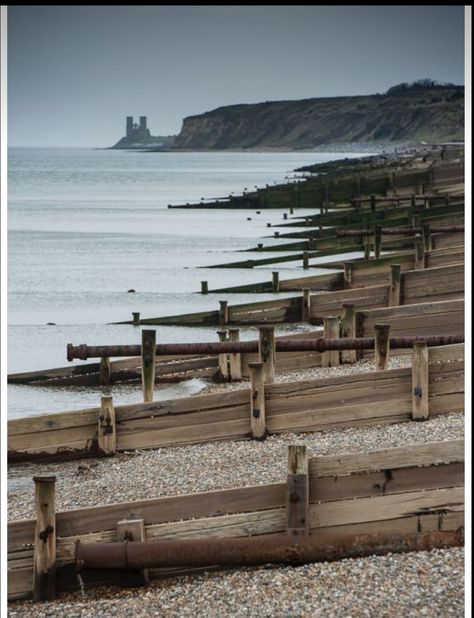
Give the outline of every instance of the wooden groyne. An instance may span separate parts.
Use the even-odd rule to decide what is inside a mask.
[[[369,453],[349,453],[344,455],[309,457],[304,447],[289,445],[287,478],[277,483],[177,496],[111,504],[57,512],[54,506],[56,499],[55,477],[36,478],[36,495],[47,495],[52,508],[46,513],[40,513],[41,505],[37,505],[37,517],[8,523],[8,600],[33,597],[37,599],[53,598],[58,592],[78,590],[75,549],[77,541],[86,544],[111,543],[124,539],[124,530],[134,530],[133,540],[202,539],[247,537],[258,538],[294,534],[295,520],[299,516],[300,535],[310,535],[324,547],[338,534],[419,534],[456,532],[464,525],[464,441],[457,440],[394,448],[385,448]],[[122,583],[118,571],[83,571],[81,575],[86,589],[99,585]],[[150,580],[167,575],[193,571],[185,565],[179,569],[149,569]],[[44,543],[38,537],[40,520],[49,524],[49,553],[44,555]],[[46,556],[51,576],[40,586],[33,587]],[[292,501],[287,498],[294,490],[296,476],[299,486],[307,488]],[[462,533],[451,542],[462,544]]]
[[[464,202],[462,151],[452,147],[358,164],[328,165],[318,176],[293,185],[272,187],[230,200],[225,207],[318,207],[322,213],[297,222],[302,239],[291,243],[306,272],[313,266],[326,269],[326,274],[281,280],[275,270],[271,281],[220,289],[218,294],[263,291],[275,293],[275,300],[233,305],[222,299],[214,311],[143,319],[136,311],[130,324],[217,325],[219,342],[163,344],[154,330],[143,329],[141,345],[68,346],[68,358],[98,358],[100,362],[8,376],[10,382],[43,385],[111,385],[124,381],[142,383],[143,403],[123,405],[109,394],[89,408],[8,421],[8,461],[46,463],[86,457],[111,457],[121,452],[237,440],[262,441],[269,435],[313,432],[406,423],[413,429],[423,421],[464,410],[464,231]],[[281,482],[156,499],[151,488],[148,499],[56,512],[56,478],[52,475],[35,476],[35,517],[8,523],[8,599],[47,599],[65,591],[78,590],[78,565],[86,589],[102,584],[141,583],[164,576],[194,572],[202,562],[189,558],[191,550],[213,552],[218,546],[243,557],[242,545],[266,558],[272,545],[285,551],[297,537],[296,554],[328,559],[462,545],[464,518],[464,442],[458,439],[397,448],[381,443],[378,451],[310,458],[302,444],[289,446],[287,472]],[[154,400],[155,383],[194,377],[212,378],[223,383],[218,392],[164,401]],[[351,363],[351,370],[337,376],[278,383],[277,373],[313,367],[333,367]],[[124,560],[114,563],[120,569],[90,570],[95,554],[103,567],[110,552],[124,551],[131,539],[142,559],[133,575]],[[365,257],[310,265],[310,254],[343,254],[356,245]],[[273,323],[322,324],[323,328],[276,338]],[[158,541],[169,558],[149,562],[147,541]],[[238,326],[259,325],[258,340],[241,342]],[[375,371],[356,372],[360,358],[374,358]],[[389,361],[394,352],[404,355],[405,368],[389,369]],[[243,562],[206,558],[212,568]],[[278,298],[278,292],[298,291],[292,298]],[[215,293],[204,280],[200,293]],[[225,389],[226,382],[242,382],[237,388]]]
[[[220,208],[253,209],[257,210],[272,208],[327,208],[332,203],[348,201],[363,195],[391,196],[395,193],[401,195],[409,193],[430,194],[446,184],[462,185],[464,181],[463,172],[463,147],[451,147],[450,156],[442,159],[436,149],[427,149],[424,154],[419,152],[395,157],[391,160],[386,157],[367,157],[367,164],[363,160],[356,166],[348,169],[344,162],[335,162],[332,169],[310,176],[299,182],[269,186],[235,196],[231,195],[227,199],[167,206],[171,208]]]
[[[261,438],[266,435],[288,431],[296,432],[323,431],[336,428],[395,423],[432,417],[462,409],[464,397],[464,344],[456,344],[429,348],[422,342],[426,350],[426,363],[421,367],[415,362],[411,369],[394,369],[286,384],[266,384],[262,378],[251,386],[227,393],[224,399],[221,393],[195,396],[173,400],[147,402],[142,404],[118,405],[110,403],[111,397],[104,397],[100,407],[8,421],[8,455],[10,461],[29,461],[35,459],[65,459],[114,454],[118,451],[159,447],[222,440]],[[110,405],[113,412],[109,423],[114,440],[112,451],[104,446],[103,418]],[[259,423],[254,415],[253,390],[260,392]],[[419,395],[413,391],[413,385],[421,379],[425,390]],[[415,344],[412,355],[420,355],[419,346]],[[422,379],[420,371],[426,374]]]
[[[335,291],[310,295],[313,308],[328,306],[341,312],[343,302],[353,302],[356,306],[381,307],[389,305],[389,288],[393,283],[393,278],[399,276],[397,304],[411,304],[421,302],[424,298],[431,301],[448,300],[464,297],[464,264],[460,261],[451,265],[424,269],[427,258],[424,252],[416,261],[416,255],[410,254],[395,258],[382,258],[381,263],[372,261],[347,262],[336,266],[343,268],[343,272],[323,279],[318,277],[284,281],[279,286],[279,291],[294,289],[305,290],[321,290],[320,284],[331,288]],[[140,325],[234,326],[308,322],[303,317],[303,295],[293,297],[252,303],[229,305],[227,301],[220,301],[220,308],[212,311],[189,314],[140,319]],[[312,310],[310,323],[320,323],[327,314],[326,309],[318,315]],[[407,270],[413,266],[418,266],[418,270]]]

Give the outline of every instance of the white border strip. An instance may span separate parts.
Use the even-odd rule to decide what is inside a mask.
[[[0,215],[1,219],[0,230],[1,258],[1,367],[1,380],[0,384],[1,402],[0,438],[1,450],[1,534],[0,538],[1,558],[0,564],[1,576],[1,616],[7,616],[7,396],[7,289],[7,135],[7,6],[1,6],[0,11],[0,111],[0,133],[1,137],[0,156],[0,178],[1,198]]]

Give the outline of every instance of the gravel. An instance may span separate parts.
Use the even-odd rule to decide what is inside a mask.
[[[345,364],[335,367],[315,367],[303,369],[298,369],[285,372],[279,372],[275,374],[274,383],[291,383],[295,381],[300,381],[327,378],[375,371],[375,360],[362,360],[352,364]],[[244,378],[242,381],[238,382],[219,384],[211,383],[199,393],[202,394],[207,394],[219,392],[226,392],[241,389],[250,383],[248,378]],[[411,367],[411,355],[390,356],[388,363],[388,369],[394,369]]]
[[[391,554],[383,556],[291,567],[247,569],[182,576],[154,582],[147,589],[130,589],[104,588],[87,591],[84,598],[80,592],[66,595],[53,602],[35,604],[31,602],[16,602],[9,605],[9,617],[14,618],[108,618],[114,616],[140,618],[156,617],[177,618],[249,618],[310,618],[317,616],[332,618],[402,618],[420,617],[435,618],[462,617],[464,613],[463,593],[464,587],[464,550],[459,548],[399,555]]]
[[[35,618],[102,618],[116,616],[183,618],[257,617],[308,618],[315,616],[350,618],[369,617],[463,617],[464,553],[462,548],[400,555],[390,555],[293,567],[246,569],[197,574],[159,580],[144,589],[105,588],[63,595],[56,601],[47,603],[17,602],[9,604],[9,616]],[[10,520],[33,517],[34,490],[32,475],[57,475],[57,510],[62,511],[97,505],[283,481],[286,477],[287,444],[307,444],[310,456],[376,451],[385,448],[459,439],[464,436],[464,413],[460,411],[421,422],[333,430],[317,433],[273,435],[265,441],[229,441],[117,454],[113,459],[88,459],[50,464],[43,463],[10,465],[8,472],[8,515]],[[276,382],[288,382],[374,370],[374,361],[361,361],[355,364],[331,368],[316,368],[277,374]],[[401,356],[390,358],[390,368],[410,366],[411,358]],[[209,386],[207,392],[226,391],[242,387],[242,383]]]
[[[464,413],[442,415],[421,423],[409,422],[391,425],[341,429],[316,433],[272,435],[264,441],[227,441],[118,454],[110,459],[85,459],[80,461],[10,465],[8,473],[9,481],[8,519],[33,518],[34,490],[33,475],[57,475],[57,511],[68,510],[95,505],[206,491],[225,488],[279,482],[286,479],[287,445],[297,443],[308,445],[309,456],[375,451],[381,449],[429,442],[459,439],[464,436]]]

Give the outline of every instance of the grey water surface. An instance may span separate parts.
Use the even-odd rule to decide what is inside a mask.
[[[169,205],[227,196],[285,180],[295,167],[359,154],[294,152],[290,153],[147,153],[84,149],[63,149],[15,148],[9,150],[8,191],[8,373],[67,366],[66,343],[97,345],[140,342],[140,328],[109,323],[131,319],[131,311],[141,311],[142,318],[217,309],[219,298],[227,298],[230,304],[273,298],[273,294],[199,295],[201,279],[209,281],[209,289],[271,280],[271,271],[278,270],[282,279],[297,276],[298,262],[253,269],[201,269],[197,267],[255,256],[251,254],[233,253],[256,245],[260,238],[270,234],[266,224],[283,222],[282,209],[262,210],[260,215],[250,210],[193,210],[167,209]],[[97,405],[102,391],[99,387],[58,388],[10,385],[8,389],[9,418]],[[168,327],[157,326],[157,339],[163,342],[216,341],[215,328]],[[156,391],[159,399],[188,395],[202,390],[202,379],[162,386]],[[123,404],[142,400],[139,385],[124,385],[113,388],[114,397]],[[245,328],[241,338],[254,338],[256,330]],[[297,210],[295,215],[304,215],[315,211]]]

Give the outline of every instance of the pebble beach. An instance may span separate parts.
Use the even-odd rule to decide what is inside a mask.
[[[347,560],[294,567],[244,569],[186,575],[153,581],[146,589],[103,588],[61,595],[56,601],[36,604],[29,601],[10,603],[9,617],[52,617],[167,616],[238,616],[299,617],[322,616],[353,617],[398,616],[461,617],[464,611],[463,590],[463,547],[441,550]],[[10,520],[33,517],[34,475],[57,475],[57,511],[111,503],[278,482],[286,478],[288,444],[307,444],[309,456],[376,451],[380,449],[459,439],[464,436],[464,415],[461,411],[420,422],[342,429],[313,433],[271,435],[264,442],[246,441],[230,441],[120,453],[112,459],[88,459],[57,463],[18,464],[10,466],[8,512]],[[375,370],[373,360],[331,368],[317,368],[277,374],[275,382],[286,382]],[[209,384],[205,392],[223,392],[243,386],[242,382],[234,384]],[[411,359],[407,355],[390,358],[390,369],[409,366]]]

